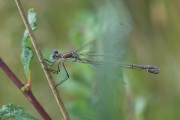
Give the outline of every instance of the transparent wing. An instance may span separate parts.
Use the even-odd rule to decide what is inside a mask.
[[[119,77],[121,76],[116,76],[122,74],[119,72],[121,72],[120,68],[119,70],[111,66],[105,66],[101,65],[89,64],[91,66],[103,75],[104,75],[111,78],[111,79],[116,80],[121,83],[126,84],[124,80]]]
[[[121,40],[124,36],[128,34],[131,30],[132,29],[130,25],[126,23],[119,23],[121,24],[107,28],[106,32],[103,33],[103,35],[94,40],[91,41],[84,45],[83,47],[76,51],[77,52],[82,56],[107,56],[120,58],[123,56],[120,56],[126,52],[122,49],[120,49],[117,47],[119,47],[118,44],[114,44],[117,42]],[[113,49],[117,48],[120,50],[117,51],[117,52]],[[112,47],[109,47],[110,46]],[[105,48],[107,49],[104,49]]]

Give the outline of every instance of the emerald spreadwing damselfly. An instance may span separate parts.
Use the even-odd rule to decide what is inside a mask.
[[[66,73],[66,77],[59,82],[54,88],[66,81],[69,77],[69,75],[67,71],[64,63],[67,62],[75,62],[87,64],[91,66],[100,72],[106,74],[106,75],[110,74],[106,72],[99,66],[107,65],[120,67],[125,68],[129,68],[133,69],[144,70],[150,73],[157,74],[158,74],[160,70],[158,67],[150,65],[145,65],[131,64],[120,62],[109,61],[105,58],[121,58],[122,56],[125,52],[123,49],[118,50],[120,51],[112,52],[114,51],[110,48],[113,48],[113,45],[118,43],[124,36],[128,34],[131,30],[132,29],[130,25],[126,23],[121,23],[116,26],[115,26],[111,29],[109,29],[101,36],[96,39],[89,42],[82,47],[80,49],[66,52],[60,53],[56,50],[53,50],[50,56],[51,61],[45,59],[45,61],[44,61],[48,66],[52,67],[57,60],[58,62],[58,66],[57,70],[47,69],[46,70],[53,73],[58,74],[60,71],[61,63]],[[99,57],[103,57],[104,59],[103,61],[97,60],[95,59]],[[93,60],[91,59],[83,58],[89,56],[93,58]]]

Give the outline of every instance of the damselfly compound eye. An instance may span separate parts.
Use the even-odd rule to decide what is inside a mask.
[[[52,54],[53,53],[58,54],[58,51],[57,50],[53,50]]]
[[[56,55],[55,54],[51,54],[50,57],[51,60],[55,60],[56,59]]]

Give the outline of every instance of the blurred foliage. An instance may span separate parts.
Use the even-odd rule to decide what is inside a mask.
[[[125,120],[160,120],[164,119],[177,120],[180,118],[180,111],[179,107],[180,103],[179,80],[180,77],[178,73],[179,69],[179,59],[180,61],[179,48],[180,28],[179,1],[157,0],[126,0],[118,1],[120,0],[105,1],[101,0],[71,1],[64,0],[60,1],[32,1],[22,1],[23,8],[27,11],[31,7],[35,8],[38,16],[38,29],[34,32],[45,58],[49,58],[50,53],[53,49],[57,49],[62,52],[79,48],[84,44],[100,35],[103,32],[105,24],[114,24],[123,22],[128,23],[132,26],[132,31],[128,36],[126,42],[121,46],[126,50],[124,62],[139,64],[149,64],[158,66],[161,70],[159,75],[155,75],[142,71],[125,69],[122,73],[118,71],[121,78],[125,81],[127,85],[120,84],[102,75],[96,75],[99,73],[89,66],[80,64],[66,63],[66,67],[68,70],[70,77],[65,83],[58,87],[64,102],[72,119],[102,120],[100,119]],[[21,50],[20,43],[25,28],[16,6],[14,2],[10,1],[0,0],[0,12],[1,16],[0,23],[0,37],[1,41],[0,48],[0,54],[2,58],[17,76],[21,81],[26,80],[20,58]],[[37,98],[45,109],[54,120],[62,118],[60,111],[50,89],[36,55],[31,64],[32,88]],[[31,114],[37,118],[42,119],[36,111],[21,93],[1,70],[0,73],[1,82],[0,93],[1,94],[0,101],[1,106],[11,103],[22,105]],[[58,82],[62,79],[64,71],[58,75],[53,75],[54,79]],[[116,21],[111,21],[112,18]]]
[[[23,108],[24,107],[13,105],[14,104],[10,104],[8,105],[4,105],[0,111],[0,119],[3,120],[9,120],[11,118],[14,120],[37,120],[37,119],[27,113]]]
[[[70,106],[75,106],[69,108],[70,114],[73,115],[73,118],[78,120],[81,119],[91,120],[112,119],[120,119],[121,117],[121,112],[119,111],[122,111],[120,104],[116,101],[121,99],[120,89],[120,85],[118,81],[113,81],[112,77],[109,77],[105,74],[103,74],[94,68],[93,71],[98,74],[93,77],[92,76],[92,69],[89,67],[83,68],[81,67],[85,65],[81,65],[78,69],[79,73],[84,73],[81,75],[83,80],[88,82],[82,82],[79,84],[67,83],[63,85],[63,87],[68,93],[69,85],[71,84],[71,86],[74,85],[71,89],[73,91],[71,95],[79,93],[83,99],[85,95],[87,97],[86,98],[83,102],[78,100],[81,99],[77,97],[75,102],[71,102]],[[111,32],[111,28],[117,27],[120,21],[117,14],[113,10],[113,9],[106,7],[108,6],[104,6],[96,13],[92,13],[88,11],[84,11],[79,13],[75,18],[75,24],[70,33],[70,40],[75,44],[77,49],[81,47],[86,43],[91,40],[105,38],[106,36],[112,40],[118,36],[113,36],[113,32],[117,32],[115,31]],[[107,69],[110,70],[106,74],[111,74],[110,71],[114,71],[114,73],[119,74],[119,77],[122,78],[122,74],[120,75],[121,71],[120,70],[116,70],[108,66],[103,69],[104,72],[106,68]],[[79,88],[84,91],[85,91],[86,94],[81,94],[83,92],[77,92]],[[105,46],[109,48],[105,48],[105,49],[110,50],[109,46]],[[121,50],[120,46],[116,51]],[[104,39],[102,42],[106,42]],[[74,81],[78,79],[76,77]],[[94,37],[97,36],[99,37]],[[88,75],[83,75],[86,74]]]

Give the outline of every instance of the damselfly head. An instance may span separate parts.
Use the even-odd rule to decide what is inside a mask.
[[[57,50],[53,50],[50,56],[51,61],[52,60],[55,60],[58,56],[58,51]]]

